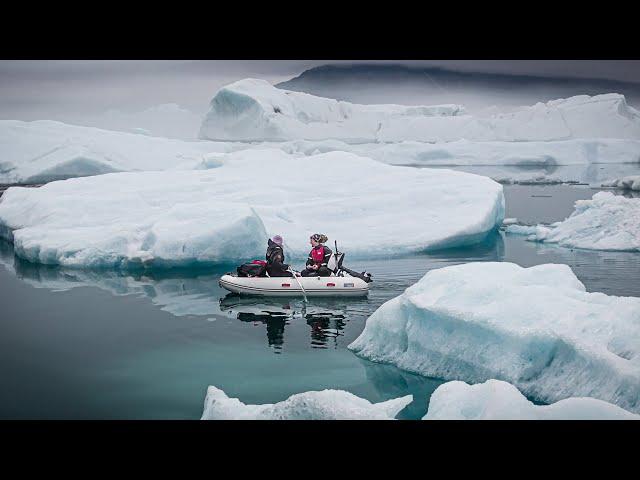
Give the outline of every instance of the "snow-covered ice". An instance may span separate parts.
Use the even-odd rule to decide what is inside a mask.
[[[14,120],[0,120],[0,183],[35,183],[71,177],[79,177],[121,171],[137,171],[206,168],[207,155],[232,151],[232,146],[227,143],[196,141],[191,142],[155,137],[133,133],[126,133],[72,125],[54,121],[40,121],[26,122]]]
[[[457,170],[488,176],[502,183],[539,183],[543,184],[569,182],[578,182],[599,185],[604,181],[640,169],[640,140],[590,138],[556,141],[520,142],[474,141],[462,140],[432,143],[409,141],[393,143],[367,143],[351,144],[338,140],[324,140],[320,141],[298,140],[278,143],[268,142],[261,145],[270,145],[292,154],[307,155],[335,151],[347,151],[389,164],[422,167],[453,167]]]
[[[325,140],[321,141],[299,140],[282,142],[279,147],[290,153],[309,154],[339,150],[351,152],[390,164],[424,166],[449,166],[456,165],[511,166],[547,168],[569,165],[610,164],[627,164],[640,165],[640,140],[632,140],[604,138],[591,138],[554,141],[475,141],[461,140],[433,143],[413,141],[402,141],[395,143],[371,143],[351,144],[338,140]]]
[[[238,398],[230,398],[221,390],[213,386],[209,386],[206,395],[202,420],[366,420],[393,420],[400,411],[413,401],[414,396],[410,395],[374,404],[349,392],[341,390],[331,390],[313,391],[296,394],[283,401],[273,404],[251,405],[244,404]]]
[[[550,405],[535,405],[519,392],[517,388],[506,382],[492,379],[480,384],[472,385],[459,381],[448,382],[438,387],[430,397],[428,412],[422,420],[640,420],[640,415],[636,415],[608,402],[592,398],[566,398]]]
[[[609,187],[636,191],[640,191],[640,175],[636,175],[632,176],[628,176],[621,178],[609,181],[602,184],[603,187]]]
[[[485,117],[476,117],[465,115],[436,118],[412,118],[406,117],[384,125],[377,138],[383,142],[410,140],[429,142],[453,141],[463,139],[478,141],[551,141],[584,138],[599,138],[640,139],[640,112],[627,104],[624,95],[613,93],[593,96],[583,95],[540,103],[508,113],[501,113]]]
[[[482,240],[502,223],[504,215],[504,199],[502,186],[488,178],[460,172],[391,166],[345,152],[337,152],[297,158],[278,150],[256,150],[238,152],[220,157],[216,168],[198,171],[134,172],[117,173],[53,182],[39,188],[12,187],[5,192],[0,203],[0,235],[14,241],[16,255],[34,262],[75,266],[118,266],[143,264],[154,266],[231,262],[263,257],[267,238],[277,233],[283,235],[288,258],[304,258],[308,252],[308,235],[319,231],[324,233],[351,257],[374,257],[473,244]]]
[[[336,139],[253,143],[241,142],[187,141],[155,137],[151,131],[143,128],[136,128],[127,133],[70,125],[53,121],[38,121],[28,122],[5,120],[0,122],[0,149],[3,153],[0,163],[0,183],[36,183],[64,178],[94,175],[118,171],[150,171],[204,169],[218,166],[218,159],[226,153],[248,149],[277,148],[296,156],[306,156],[333,151],[345,151],[393,165],[408,165],[424,167],[454,166],[459,170],[485,175],[503,183],[554,183],[572,181],[600,184],[607,180],[628,175],[640,167],[640,140],[604,138],[574,139],[548,142],[478,141],[459,140],[447,142],[430,143],[409,140],[390,143],[367,142],[354,144]],[[383,115],[375,110],[365,115]]]
[[[348,346],[357,354],[370,360],[393,364],[400,368],[426,376],[477,383],[493,378],[510,382],[528,396],[547,402],[578,396],[598,398],[636,413],[640,412],[640,298],[610,296],[600,293],[589,293],[567,265],[547,264],[526,268],[507,262],[478,262],[432,270],[401,295],[385,303],[368,319],[361,335]]]
[[[579,200],[575,202],[575,211],[566,219],[548,226],[542,225],[531,227],[518,226],[514,225],[507,227],[506,233],[528,235],[527,240],[549,243],[555,243],[561,246],[594,250],[623,251],[640,251],[640,198],[628,198],[608,192],[598,192],[589,200]]]
[[[487,117],[476,117],[465,114],[464,108],[458,105],[422,106],[411,107],[398,105],[360,105],[276,88],[267,81],[255,79],[244,79],[221,88],[211,100],[210,109],[201,126],[200,138],[216,140],[256,141],[314,140],[335,139],[350,143],[418,141],[425,142],[449,142],[462,139],[480,141],[547,141],[580,138],[603,138],[640,139],[640,112],[627,105],[624,95],[612,94],[592,96],[582,95],[521,108],[515,112],[498,114]]]
[[[315,140],[338,139],[352,143],[376,141],[387,123],[406,117],[445,117],[456,116],[464,113],[463,107],[455,105],[419,106],[387,105],[359,105],[276,88],[267,81],[249,78],[235,82],[220,89],[210,102],[210,109],[203,121],[199,134],[202,139],[244,141],[281,141],[303,139]]]

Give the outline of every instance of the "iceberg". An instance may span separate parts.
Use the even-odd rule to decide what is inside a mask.
[[[319,141],[299,140],[261,145],[276,145],[288,153],[305,155],[335,151],[347,151],[393,165],[430,166],[513,166],[547,168],[572,165],[611,164],[630,164],[640,167],[640,140],[602,139],[596,138],[541,142],[499,142],[491,141],[483,142],[463,140],[435,143],[411,141],[403,141],[396,143],[373,143],[351,144],[338,140],[327,140]]]
[[[12,241],[17,255],[32,262],[64,265],[72,267],[167,266],[244,261],[263,257],[267,238],[277,233],[283,235],[288,258],[304,258],[308,252],[308,235],[318,231],[325,233],[352,257],[370,258],[473,244],[482,241],[501,225],[504,215],[504,198],[502,186],[488,178],[460,172],[391,166],[345,152],[336,152],[297,158],[278,150],[260,150],[254,149],[224,155],[218,161],[218,167],[207,170],[115,173],[53,182],[38,188],[10,187],[0,200],[0,235]]]
[[[149,136],[138,133],[126,133],[72,125],[54,121],[43,120],[28,122],[13,120],[0,120],[0,150],[2,154],[0,165],[0,183],[39,183],[66,178],[96,175],[113,172],[206,168],[207,155],[229,152],[233,148],[229,144],[199,141],[190,142]]]
[[[488,176],[503,183],[556,183],[564,181],[578,181],[600,185],[604,181],[628,175],[640,167],[640,140],[596,138],[543,142],[485,142],[462,140],[433,143],[413,141],[403,141],[395,143],[348,143],[337,139],[323,140],[297,140],[255,143],[239,142],[191,141],[154,137],[152,132],[143,128],[134,128],[128,133],[72,125],[51,121],[24,122],[11,120],[0,120],[0,149],[4,154],[0,162],[0,183],[41,183],[59,179],[126,171],[151,171],[208,169],[220,166],[220,158],[229,153],[249,149],[275,148],[298,157],[337,151],[345,151],[393,165],[405,165],[421,167],[454,167],[458,170]]]
[[[334,139],[350,143],[418,141],[423,142],[449,142],[463,139],[477,141],[547,141],[583,138],[612,138],[640,140],[640,112],[629,106],[623,95],[613,93],[593,96],[583,95],[541,103],[511,112],[482,117],[468,115],[460,105],[414,106],[390,105],[360,105],[277,88],[264,80],[244,79],[221,88],[210,102],[210,108],[201,125],[199,138],[222,141],[261,141],[316,140]]]
[[[608,192],[599,192],[594,194],[591,200],[579,200],[575,202],[575,211],[566,219],[548,226],[540,225],[533,227],[526,227],[514,225],[507,227],[506,233],[529,235],[526,240],[558,244],[559,246],[595,250],[622,251],[640,251],[640,198],[628,198]]]
[[[614,188],[625,189],[635,191],[640,191],[640,175],[635,175],[633,176],[627,176],[622,178],[616,179],[606,182],[601,185],[603,187],[609,187]]]
[[[550,405],[535,405],[519,392],[517,388],[506,382],[492,379],[480,384],[472,385],[459,381],[452,381],[439,386],[431,396],[428,411],[422,420],[640,420],[640,415],[633,414],[615,405],[593,398],[566,398]]]
[[[542,142],[471,141],[465,140],[431,143],[412,141],[403,141],[395,143],[371,143],[351,144],[338,140],[324,140],[320,141],[300,140],[261,144],[276,146],[291,154],[306,155],[336,151],[347,151],[389,164],[422,167],[453,167],[457,170],[488,176],[501,183],[532,183],[548,184],[568,182],[589,183],[599,185],[603,181],[619,175],[625,175],[640,168],[640,140],[592,138]]]
[[[280,141],[303,139],[315,140],[338,139],[351,143],[358,143],[376,140],[385,123],[403,117],[429,117],[456,116],[464,113],[464,108],[458,105],[416,106],[390,105],[360,105],[276,88],[267,81],[249,78],[235,82],[220,89],[210,102],[210,109],[202,122],[199,138],[223,141]]]
[[[399,412],[413,401],[414,396],[410,395],[374,404],[349,392],[340,390],[331,390],[313,391],[296,394],[281,402],[273,404],[251,405],[244,404],[238,398],[230,398],[221,390],[213,386],[208,386],[203,413],[201,420],[393,420]]]
[[[431,377],[477,383],[493,378],[510,382],[529,397],[549,403],[576,396],[597,398],[635,413],[640,413],[640,298],[609,296],[602,293],[589,293],[567,265],[547,264],[526,268],[508,262],[477,262],[431,270],[419,281],[399,296],[385,303],[369,317],[362,334],[347,347],[363,358],[378,362],[389,363],[411,372]]]
[[[640,112],[627,104],[624,95],[612,93],[593,96],[583,95],[541,103],[519,109],[513,112],[496,114],[485,117],[475,117],[466,115],[437,118],[402,118],[385,125],[378,136],[379,141],[386,142],[409,140],[428,142],[439,142],[463,139],[477,141],[507,141],[512,142],[535,141],[552,141],[585,138],[611,138],[640,140]]]

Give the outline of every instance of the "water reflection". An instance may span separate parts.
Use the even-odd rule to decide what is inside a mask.
[[[409,394],[413,395],[413,402],[403,409],[397,417],[399,419],[418,419],[423,417],[427,412],[429,400],[433,391],[445,381],[429,378],[414,374],[401,370],[394,366],[376,363],[360,359],[365,371],[367,379],[372,385],[382,400],[387,400],[392,398],[396,398]]]
[[[508,183],[515,183],[526,184],[543,182],[548,183],[581,183],[598,185],[610,180],[627,176],[640,174],[640,163],[600,164],[595,163],[568,165],[557,165],[551,162],[540,165],[529,165],[525,164],[515,165],[469,165],[447,166],[423,165],[410,165],[421,168],[451,169],[490,177]]]
[[[275,353],[281,353],[284,342],[285,327],[294,319],[304,320],[310,328],[311,347],[326,349],[332,344],[334,348],[338,348],[337,338],[343,335],[343,331],[346,325],[348,308],[345,304],[341,309],[333,300],[314,299],[314,303],[310,304],[292,299],[260,298],[245,297],[231,293],[220,299],[220,310],[229,314],[241,321],[256,324],[263,323],[266,327],[268,345],[274,349]]]

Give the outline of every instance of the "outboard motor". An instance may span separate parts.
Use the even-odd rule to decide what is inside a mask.
[[[371,273],[363,272],[359,273],[347,268],[342,265],[344,258],[345,254],[338,251],[337,242],[335,240],[335,250],[328,262],[327,267],[332,270],[335,275],[339,276],[343,276],[341,272],[345,272],[354,277],[360,278],[361,279],[368,283],[373,282]]]

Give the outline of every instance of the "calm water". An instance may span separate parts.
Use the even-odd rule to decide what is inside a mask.
[[[588,289],[609,294],[640,296],[640,258],[639,254],[572,250],[526,242],[523,237],[495,233],[483,246],[385,260],[349,262],[348,251],[345,264],[357,270],[366,268],[375,276],[372,291],[366,300],[312,299],[307,307],[301,300],[240,298],[226,293],[216,282],[229,268],[124,275],[107,271],[77,271],[31,264],[15,258],[10,245],[0,241],[0,300],[2,304],[0,347],[0,377],[4,383],[0,395],[0,418],[111,418],[199,419],[207,386],[213,384],[246,403],[273,403],[299,392],[329,388],[344,389],[375,402],[412,393],[415,401],[400,414],[399,418],[419,418],[426,413],[429,396],[442,381],[409,374],[391,366],[371,363],[354,355],[345,347],[359,335],[368,316],[383,302],[398,295],[431,269],[472,261],[512,261],[524,266],[553,262],[569,264]],[[562,219],[572,212],[574,200],[591,197],[595,191],[587,187],[557,186],[506,186],[507,217],[516,217],[523,223],[550,222]]]

